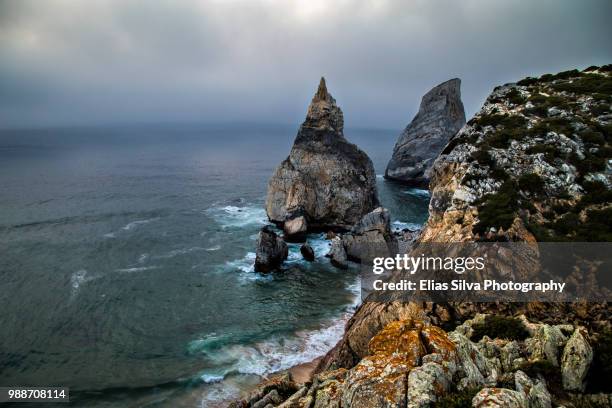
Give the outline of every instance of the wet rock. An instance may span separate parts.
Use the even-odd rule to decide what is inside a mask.
[[[267,273],[279,268],[284,260],[288,258],[288,248],[286,243],[270,228],[267,226],[262,228],[258,235],[256,252],[255,271]]]
[[[401,135],[395,146],[392,157],[386,168],[385,177],[412,185],[423,187],[428,187],[431,170],[434,161],[449,141],[465,123],[466,119],[460,93],[460,79],[452,79],[435,87],[423,96],[418,113]]]
[[[561,359],[561,371],[563,388],[568,391],[576,391],[580,392],[584,391],[585,386],[584,381],[593,358],[593,352],[591,347],[579,329],[576,329],[566,344]]]
[[[520,392],[503,388],[485,388],[476,394],[472,401],[472,406],[475,408],[528,408],[526,397]]]
[[[303,242],[306,238],[306,234],[308,229],[306,219],[304,216],[297,216],[299,217],[292,218],[286,221],[283,226],[284,236],[285,240],[289,242]]]
[[[305,260],[311,262],[315,260],[315,254],[313,249],[307,242],[300,247],[300,251],[302,255]]]
[[[348,261],[346,252],[341,238],[337,236],[331,240],[331,244],[329,252],[326,256],[329,257],[332,265],[340,269],[348,269]]]
[[[290,154],[277,168],[269,182],[266,203],[266,211],[270,220],[279,225],[290,223],[294,218],[303,216],[307,222],[307,229],[319,229],[327,228],[348,230],[366,214],[378,206],[374,168],[368,156],[356,146],[345,139],[343,132],[343,115],[334,98],[330,95],[322,78],[317,92],[312,100],[305,120],[299,130]]]

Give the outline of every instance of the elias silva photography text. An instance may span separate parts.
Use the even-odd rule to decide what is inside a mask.
[[[372,281],[372,288],[376,291],[445,291],[449,290],[454,291],[507,291],[528,293],[532,291],[545,293],[554,292],[562,293],[567,283],[551,281],[545,282],[521,282],[509,281],[501,282],[494,279],[484,279],[482,283],[460,279],[455,279],[449,282],[445,281],[437,281],[430,279],[421,279],[417,282],[405,279],[398,281],[389,282],[380,279]],[[413,276],[417,271],[440,272],[453,272],[458,275],[462,275],[468,272],[474,272],[483,273],[486,267],[487,256],[475,257],[439,257],[421,255],[416,257],[405,254],[398,254],[393,257],[377,257],[372,260],[372,272],[377,275],[394,272],[405,272]]]

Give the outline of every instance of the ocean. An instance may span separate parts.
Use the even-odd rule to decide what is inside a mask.
[[[68,386],[71,391],[71,407],[212,407],[222,404],[270,373],[314,359],[332,348],[341,336],[345,321],[360,301],[357,267],[344,272],[331,267],[325,256],[328,244],[320,233],[307,237],[316,252],[317,263],[303,262],[298,245],[290,243],[289,272],[263,275],[253,272],[256,234],[267,222],[264,205],[267,182],[277,164],[287,156],[298,126],[256,126],[146,125],[0,131],[0,386]],[[348,129],[345,137],[368,153],[375,164],[380,201],[390,210],[395,228],[419,225],[426,221],[429,193],[385,181],[381,175],[400,131]]]

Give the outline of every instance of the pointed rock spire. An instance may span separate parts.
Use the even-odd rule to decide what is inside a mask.
[[[329,129],[341,134],[343,129],[343,115],[341,110],[336,104],[336,102],[327,89],[325,78],[322,76],[317,90],[308,108],[306,119],[303,126],[312,128]]]
[[[329,100],[328,99],[330,96],[327,89],[326,84],[325,78],[321,77],[319,85],[316,93],[313,98],[313,102]]]

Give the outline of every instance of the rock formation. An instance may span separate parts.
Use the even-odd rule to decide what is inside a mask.
[[[275,171],[269,183],[266,204],[267,217],[279,226],[283,226],[286,238],[290,240],[297,235],[303,237],[304,231],[322,229],[348,229],[370,211],[377,207],[378,203],[373,165],[367,155],[356,146],[348,142],[343,135],[343,113],[327,90],[323,77],[318,89],[310,104],[306,118],[299,130],[290,154]]]
[[[418,113],[400,136],[394,148],[393,155],[386,168],[385,177],[411,185],[425,188],[428,186],[434,161],[449,141],[465,123],[465,115],[460,93],[460,79],[452,79],[435,87],[423,96]]]
[[[272,381],[278,388],[269,387],[270,380],[259,387],[243,400],[236,402],[234,406],[259,407],[271,401],[283,408],[326,407],[361,408],[398,407],[420,408],[437,406],[519,408],[549,408],[553,406],[579,407],[584,406],[608,406],[611,395],[595,394],[590,400],[579,394],[571,394],[577,384],[565,382],[564,367],[554,367],[553,361],[563,360],[569,348],[580,354],[591,348],[580,332],[585,329],[569,325],[549,325],[530,322],[523,316],[508,319],[525,325],[525,338],[501,338],[514,335],[511,331],[494,335],[501,327],[497,316],[479,314],[449,332],[415,316],[390,322],[367,342],[366,355],[351,368],[337,368],[315,374],[312,380],[298,387],[285,373]],[[546,341],[543,333],[563,332],[561,342],[551,355],[534,354],[525,343]],[[578,386],[590,365],[590,359],[580,360],[576,357],[569,370],[577,370]],[[585,401],[591,401],[594,405],[586,405]]]
[[[394,248],[395,238],[391,233],[390,222],[390,215],[388,210],[382,207],[379,207],[367,214],[356,224],[353,227],[349,233],[343,234],[342,241],[348,258],[357,262],[366,262],[378,256],[389,256],[389,254],[395,252]]]
[[[304,243],[300,248],[300,251],[302,255],[305,260],[311,262],[315,260],[315,254],[313,249],[308,243]]]
[[[279,268],[284,260],[288,258],[288,246],[272,229],[266,226],[261,229],[258,236],[256,252],[255,271],[267,273]]]

